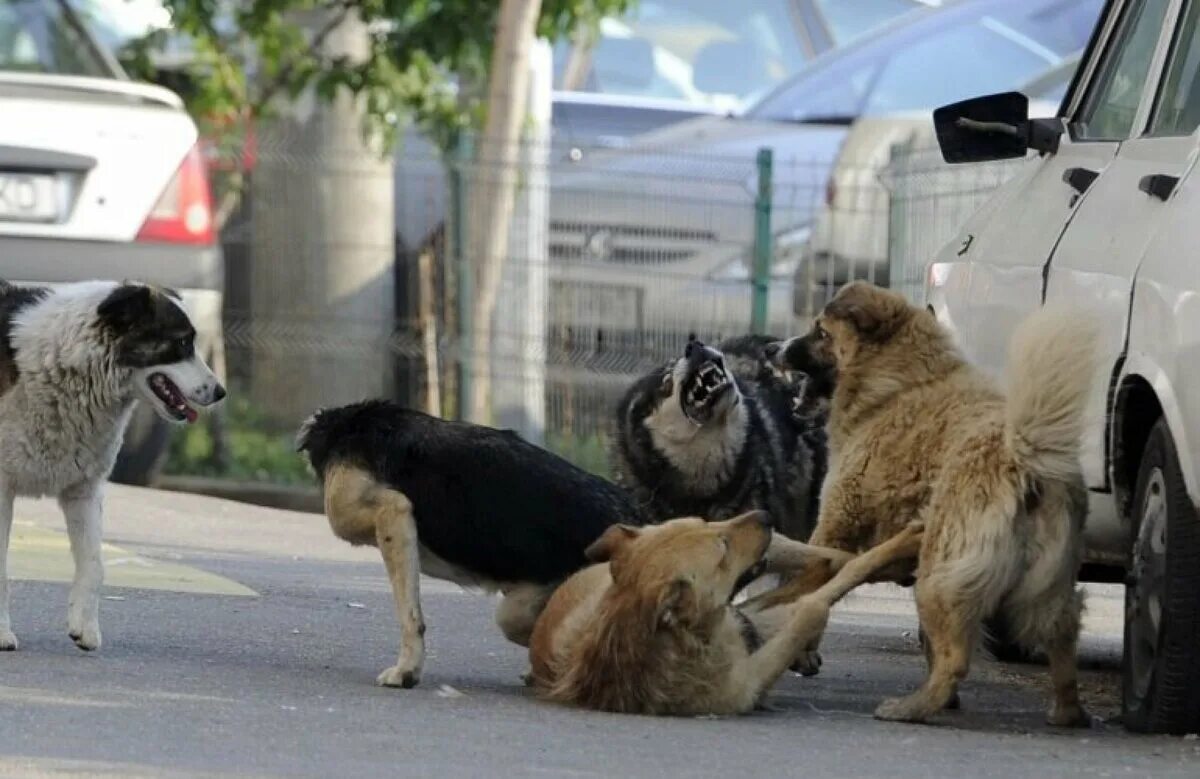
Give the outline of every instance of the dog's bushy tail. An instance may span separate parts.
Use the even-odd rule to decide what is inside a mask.
[[[1007,447],[1018,467],[1039,478],[1057,481],[1070,481],[1078,475],[1080,442],[1083,431],[1085,406],[1093,379],[1099,335],[1098,322],[1086,311],[1043,308],[1020,324],[1010,342],[1008,369],[1009,383],[1007,398],[1005,438]]]

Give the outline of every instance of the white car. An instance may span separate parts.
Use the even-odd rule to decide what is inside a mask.
[[[66,2],[47,0],[10,0],[0,5],[0,199],[0,278],[15,283],[51,284],[97,278],[137,278],[178,289],[198,328],[197,345],[209,358],[221,352],[222,260],[215,238],[207,172],[197,142],[197,128],[174,93],[158,87],[131,82]],[[151,480],[166,451],[167,428],[145,409],[132,422],[113,479],[141,483]]]
[[[1127,582],[1123,676],[1125,725],[1135,730],[1186,733],[1200,729],[1200,511],[1200,259],[1200,180],[1194,172],[1200,145],[1200,2],[1111,0],[1056,119],[1027,121],[1021,95],[993,95],[941,108],[934,116],[946,161],[990,160],[1023,156],[1029,147],[1041,152],[985,205],[928,267],[927,302],[956,335],[970,358],[998,374],[1003,372],[1007,341],[1017,323],[1040,305],[1069,303],[1089,307],[1101,317],[1103,335],[1090,403],[1082,464],[1091,493],[1087,560],[1082,577]]]
[[[890,251],[902,243],[895,230],[906,229],[908,239],[903,248],[935,250],[953,236],[953,231],[1001,184],[1020,167],[1013,159],[975,165],[967,172],[949,167],[941,158],[928,109],[862,117],[853,124],[837,155],[796,274],[794,306],[796,316],[811,317],[842,284],[857,278],[907,291],[909,279],[892,278],[890,260],[895,260]],[[1053,115],[1079,62],[1078,53],[1064,58],[1019,89],[1033,101],[1029,109],[1037,115]],[[919,291],[924,276],[918,270],[915,287]],[[920,259],[922,271],[928,254]],[[893,217],[904,224],[892,224]]]

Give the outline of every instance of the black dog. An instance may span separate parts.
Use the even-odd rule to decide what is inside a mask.
[[[778,339],[762,336],[744,336],[722,342],[716,350],[692,338],[681,357],[636,381],[619,402],[613,458],[618,482],[630,490],[653,521],[694,514],[713,520],[725,519],[753,509],[765,509],[771,514],[774,527],[791,538],[807,539],[815,521],[819,489],[825,468],[824,409],[806,389],[806,382],[775,368],[765,353]]]
[[[350,543],[378,545],[388,570],[403,631],[398,662],[378,676],[381,685],[410,687],[418,683],[424,659],[424,625],[419,598],[419,572],[504,595],[496,619],[508,639],[525,646],[542,606],[558,583],[588,563],[583,552],[613,523],[643,525],[645,517],[625,491],[506,431],[442,420],[384,401],[371,401],[319,411],[303,425],[297,439],[298,450],[306,451],[323,488],[326,513],[335,534]]]

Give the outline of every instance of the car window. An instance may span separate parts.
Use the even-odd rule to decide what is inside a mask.
[[[1044,71],[1073,57],[1086,44],[1103,0],[1012,0],[990,5],[975,14],[963,13],[917,34],[886,35],[871,41],[840,63],[837,56],[815,64],[784,87],[774,92],[746,112],[749,117],[781,121],[803,121],[826,117],[853,119],[864,114],[923,109],[984,93],[1016,89]]]
[[[864,114],[876,114],[946,104],[1011,85],[1022,84],[1045,69],[1053,62],[1040,47],[1031,47],[1009,35],[1003,24],[989,16],[976,23],[955,29],[935,38],[918,42],[897,53],[883,70],[863,109]]]
[[[1148,135],[1153,136],[1186,136],[1192,134],[1200,124],[1200,33],[1200,2],[1191,2],[1179,27],[1173,47],[1165,84],[1160,93],[1159,99]]]
[[[844,0],[815,0],[815,4],[836,44],[843,44],[909,11],[927,6],[914,0],[860,0],[848,2]]]
[[[1129,4],[1118,33],[1083,107],[1074,128],[1075,137],[1080,140],[1124,140],[1132,135],[1133,125],[1167,10],[1168,0],[1145,0],[1145,2]]]
[[[113,73],[104,61],[97,56],[82,33],[74,26],[57,3],[40,0],[6,0],[0,4],[0,69],[82,76],[113,77]]]
[[[598,39],[590,51],[561,40],[555,47],[555,88],[639,97],[664,97],[733,109],[748,95],[776,84],[800,68],[807,59],[791,0],[743,0],[734,4],[724,0],[639,0],[623,17],[602,19]]]

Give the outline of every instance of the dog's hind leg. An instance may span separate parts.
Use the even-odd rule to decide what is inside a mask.
[[[9,588],[7,567],[8,549],[13,518],[14,493],[6,487],[0,485],[0,651],[12,651],[18,649],[18,641],[11,627],[9,604]]]
[[[535,623],[555,590],[554,585],[520,584],[504,590],[503,595],[497,606],[495,618],[498,626],[507,639],[522,647],[528,647]]]
[[[75,567],[73,584],[69,592],[68,611],[68,624],[69,634],[79,648],[88,651],[99,649],[102,640],[99,624],[99,603],[104,574],[101,552],[102,526],[102,488],[99,484],[87,483],[65,491],[57,498],[64,515]]]
[[[1069,578],[1050,592],[1030,592],[1019,587],[1005,603],[1005,614],[1014,630],[1017,641],[1028,649],[1043,649],[1047,656],[1052,686],[1053,701],[1047,716],[1047,723],[1058,726],[1085,726],[1090,724],[1090,720],[1080,703],[1077,678],[1077,647],[1082,611],[1082,594]]]
[[[967,676],[971,655],[979,628],[979,622],[974,608],[962,602],[957,593],[938,586],[938,582],[920,581],[917,585],[916,598],[920,622],[925,632],[927,648],[925,653],[929,664],[928,676],[921,688],[906,697],[884,700],[875,711],[875,717],[884,720],[921,722],[945,708],[954,700],[959,684]]]
[[[1082,599],[1080,593],[1073,590],[1070,597],[1063,604],[1056,615],[1048,611],[1044,616],[1051,618],[1045,626],[1046,636],[1044,644],[1048,659],[1053,692],[1053,704],[1046,718],[1049,724],[1058,726],[1083,727],[1090,725],[1090,719],[1080,703],[1077,674],[1077,648],[1080,626],[1080,613],[1082,609]]]
[[[401,493],[380,487],[371,508],[375,513],[376,540],[383,557],[392,587],[396,610],[401,629],[400,648],[396,664],[383,671],[376,679],[381,686],[411,688],[419,683],[425,655],[424,638],[425,626],[420,602],[419,581],[420,568],[418,535],[411,502]]]

